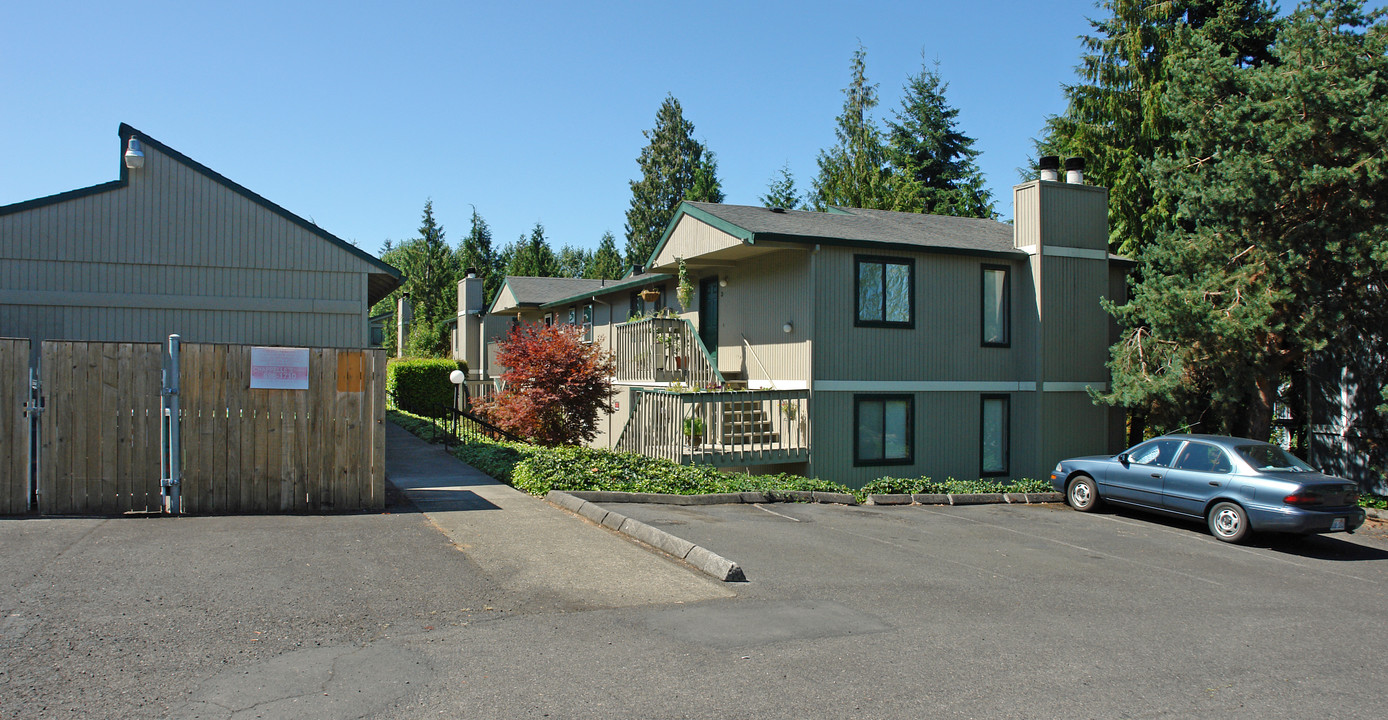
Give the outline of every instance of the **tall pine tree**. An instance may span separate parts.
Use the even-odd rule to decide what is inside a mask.
[[[1319,0],[1293,13],[1279,32],[1268,63],[1247,63],[1193,26],[1173,35],[1163,102],[1175,133],[1149,167],[1148,182],[1174,216],[1142,253],[1143,273],[1130,302],[1115,311],[1130,330],[1112,350],[1113,389],[1107,401],[1147,411],[1157,429],[1185,428],[1267,440],[1279,394],[1325,348],[1379,359],[1388,353],[1388,157],[1388,26],[1381,13],[1365,14],[1360,0]]]
[[[868,82],[865,73],[865,49],[861,46],[853,53],[850,86],[844,89],[845,99],[842,113],[837,119],[836,146],[820,152],[818,159],[819,173],[813,182],[812,203],[815,209],[822,211],[831,206],[841,206],[876,209],[914,211],[919,209],[910,179],[892,175],[887,148],[870,112],[878,105],[876,85]]]
[[[1081,81],[1065,87],[1068,103],[1065,114],[1048,118],[1037,154],[1084,157],[1087,177],[1110,190],[1110,246],[1113,251],[1135,257],[1164,228],[1171,212],[1157,205],[1143,165],[1161,151],[1170,150],[1174,128],[1161,99],[1169,81],[1169,46],[1178,28],[1188,27],[1212,42],[1221,55],[1242,66],[1254,66],[1268,60],[1268,48],[1276,31],[1275,8],[1265,0],[1103,0],[1101,7],[1110,12],[1107,18],[1090,21],[1096,33],[1083,39],[1086,50],[1077,69]]]
[[[658,111],[654,130],[642,132],[650,143],[641,151],[638,162],[642,178],[631,181],[632,198],[626,216],[626,238],[625,259],[630,264],[643,264],[648,260],[680,202],[687,199],[721,202],[722,194],[716,174],[716,165],[703,145],[693,138],[693,124],[684,118],[681,105],[672,95],[668,95]]]
[[[588,265],[584,277],[591,279],[620,279],[623,273],[623,262],[615,247],[615,238],[611,232],[604,232],[597,249],[593,254],[592,260]]]
[[[799,192],[796,188],[795,181],[787,162],[779,171],[779,177],[774,177],[768,184],[767,192],[759,198],[764,207],[771,208],[799,209],[803,207],[803,202]]]
[[[994,216],[993,201],[976,161],[980,151],[973,148],[974,140],[957,128],[958,110],[947,103],[944,95],[949,85],[941,80],[937,64],[933,67],[923,67],[920,73],[910,78],[905,86],[901,108],[894,112],[895,120],[887,123],[890,158],[894,171],[909,177],[915,182],[910,186],[917,197],[909,204],[919,206],[919,212],[967,217],[989,218]]]
[[[459,265],[465,272],[467,268],[474,268],[483,281],[484,293],[484,302],[490,303],[499,289],[503,279],[498,264],[497,253],[493,247],[491,232],[486,222],[473,207],[470,230],[460,244],[458,251],[459,257]]]
[[[506,249],[507,262],[505,272],[506,276],[540,277],[556,277],[559,273],[559,266],[557,258],[545,237],[543,225],[538,221],[528,237],[522,234],[514,244]]]

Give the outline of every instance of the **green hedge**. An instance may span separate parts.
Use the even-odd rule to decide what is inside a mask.
[[[1030,479],[1002,482],[984,480],[964,481],[951,478],[941,482],[933,481],[928,477],[914,478],[903,478],[883,477],[865,485],[860,492],[864,495],[877,494],[968,494],[995,493],[1033,493],[1054,491],[1048,481]]]
[[[419,415],[432,417],[440,414],[441,408],[453,407],[456,387],[449,379],[450,374],[457,369],[466,372],[466,364],[446,359],[416,358],[402,358],[390,362],[387,367],[386,390],[389,404],[398,409]]]

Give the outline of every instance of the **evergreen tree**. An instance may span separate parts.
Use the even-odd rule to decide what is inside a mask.
[[[800,197],[800,191],[795,189],[795,176],[790,174],[790,163],[787,163],[780,168],[780,177],[773,177],[766,185],[766,194],[760,197],[762,207],[777,208],[784,208],[788,210],[803,209],[803,201]]]
[[[1174,129],[1161,99],[1168,84],[1168,49],[1177,28],[1189,27],[1216,45],[1219,53],[1240,66],[1256,66],[1268,60],[1268,47],[1276,31],[1275,10],[1267,0],[1104,0],[1102,6],[1111,16],[1091,22],[1096,34],[1083,38],[1086,51],[1077,70],[1082,82],[1064,87],[1069,102],[1065,114],[1048,118],[1037,154],[1084,157],[1087,177],[1110,190],[1110,248],[1122,254],[1135,256],[1165,227],[1171,209],[1157,206],[1143,165],[1160,151],[1169,149]]]
[[[696,202],[721,203],[724,201],[724,195],[721,189],[721,184],[717,177],[717,165],[716,156],[713,151],[706,151],[702,160],[695,172],[693,183],[686,193],[684,199]]]
[[[459,257],[459,265],[465,272],[467,268],[474,268],[483,281],[484,293],[484,302],[489,303],[493,300],[503,280],[496,252],[493,247],[491,232],[486,222],[478,213],[474,206],[471,219],[471,225],[469,233],[460,244],[458,251]]]
[[[598,248],[593,254],[591,261],[588,265],[584,277],[591,279],[620,279],[624,268],[622,260],[615,247],[615,238],[611,232],[605,232],[602,237]]]
[[[1380,12],[1365,14],[1359,0],[1320,0],[1292,14],[1278,34],[1269,63],[1248,63],[1193,27],[1175,33],[1163,101],[1176,132],[1149,168],[1148,182],[1175,217],[1142,253],[1143,273],[1130,302],[1114,311],[1130,330],[1112,350],[1113,389],[1104,400],[1147,412],[1158,429],[1183,428],[1268,439],[1275,403],[1287,378],[1297,376],[1318,351],[1349,346],[1366,358],[1388,355],[1388,157],[1388,26]]]
[[[904,89],[901,108],[894,113],[895,120],[887,123],[891,159],[894,171],[910,177],[918,198],[910,204],[919,206],[921,212],[966,217],[990,218],[995,215],[992,199],[976,161],[979,151],[973,148],[974,139],[963,134],[957,127],[958,110],[947,103],[944,96],[949,85],[941,80],[937,62],[935,67],[923,67],[919,74],[910,78]]]
[[[849,87],[844,89],[846,97],[842,113],[837,120],[836,135],[838,142],[834,147],[821,151],[818,158],[819,174],[813,184],[812,200],[814,208],[821,211],[833,206],[909,211],[919,210],[910,178],[894,177],[891,171],[887,149],[882,142],[881,133],[871,117],[871,111],[878,103],[875,83],[870,85],[865,75],[865,49],[860,46],[854,53],[851,63],[852,76]]]
[[[592,254],[584,249],[565,244],[561,249],[556,258],[557,272],[558,277],[575,278],[584,278],[588,267],[592,261]]]
[[[631,181],[632,198],[626,216],[626,237],[625,260],[632,264],[644,264],[649,258],[680,202],[689,196],[692,188],[699,199],[716,197],[721,202],[722,195],[716,175],[716,164],[705,156],[706,148],[692,137],[694,125],[683,117],[681,105],[672,95],[668,95],[658,111],[654,130],[642,132],[649,142],[637,158],[642,178]]]
[[[537,222],[528,237],[522,234],[514,245],[507,248],[508,259],[505,274],[509,276],[540,277],[554,277],[558,275],[559,269],[558,260],[545,237],[543,225]]]
[[[456,316],[456,286],[461,274],[458,258],[446,244],[444,228],[436,222],[430,200],[425,203],[418,236],[394,246],[388,240],[381,259],[401,270],[404,280],[399,288],[372,308],[373,313],[394,311],[396,298],[408,292],[413,316],[413,323],[407,343],[411,351],[428,356],[440,356],[446,352],[446,337],[439,329],[439,323]],[[393,321],[386,339],[387,347],[394,348]]]

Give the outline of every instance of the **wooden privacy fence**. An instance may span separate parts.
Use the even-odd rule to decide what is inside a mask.
[[[0,514],[16,514],[27,512],[29,495],[29,442],[30,434],[25,405],[29,398],[29,365],[30,343],[27,339],[0,338]]]
[[[379,509],[384,506],[385,351],[311,348],[309,352],[309,390],[249,389],[251,346],[183,344],[181,358],[181,385],[183,465],[182,498],[184,512],[209,513]]]
[[[384,506],[384,350],[308,349],[308,390],[250,389],[251,346],[183,344],[180,353],[181,500],[183,513],[243,513],[378,509]],[[36,510],[45,514],[112,514],[162,510],[161,477],[169,468],[162,438],[166,358],[163,344],[44,341],[41,347],[41,388],[46,401],[41,416]],[[14,448],[27,449],[29,426],[22,413],[28,390],[28,343],[18,350],[0,341],[0,442],[15,436],[0,451],[0,513],[13,514],[29,511],[28,455],[13,459]],[[11,398],[11,374],[24,376],[18,402]],[[12,408],[19,407],[21,424],[11,433]]]

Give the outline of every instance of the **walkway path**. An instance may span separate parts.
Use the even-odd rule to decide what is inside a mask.
[[[428,444],[398,426],[387,423],[387,478],[442,532],[493,581],[515,592],[541,600],[541,604],[566,609],[585,609],[706,600],[733,596],[731,589],[674,560],[493,479],[448,454],[441,446]]]

